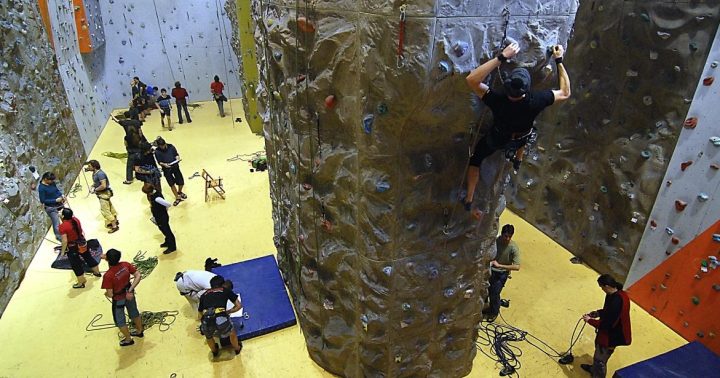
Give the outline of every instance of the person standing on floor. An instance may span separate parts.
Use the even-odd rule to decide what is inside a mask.
[[[139,158],[135,160],[134,166],[134,170],[136,173],[136,178],[142,182],[151,184],[160,193],[162,193],[160,180],[161,174],[157,166],[153,152],[152,144],[143,141],[140,146],[140,154]]]
[[[62,210],[66,201],[66,199],[56,185],[56,177],[54,173],[50,172],[46,172],[42,175],[40,185],[38,185],[38,191],[39,199],[43,206],[46,213],[50,218],[55,236],[59,243],[61,240],[61,236],[59,231],[60,217],[58,212]]]
[[[179,125],[183,123],[182,112],[183,109],[188,123],[192,123],[192,121],[188,111],[187,103],[187,99],[189,95],[185,88],[182,87],[180,82],[176,81],[172,90],[171,94],[174,99],[175,97],[179,121]]]
[[[220,81],[219,76],[215,75],[214,80],[210,85],[211,93],[214,99],[217,104],[219,111],[221,117],[225,117],[224,108],[224,102],[228,100],[223,93],[224,88],[224,84]]]
[[[492,322],[499,315],[501,299],[501,292],[511,272],[520,270],[520,251],[516,243],[511,240],[514,234],[514,226],[506,223],[501,230],[501,235],[497,237],[496,242],[497,253],[495,258],[491,263],[491,272],[489,292],[489,308],[482,311],[485,316]]]
[[[145,183],[142,190],[147,196],[147,198],[151,206],[151,212],[156,224],[165,237],[164,242],[159,246],[167,248],[162,254],[169,254],[176,251],[176,240],[169,224],[169,217],[167,209],[172,205],[165,200],[161,193],[155,190],[154,186],[149,183]]]
[[[169,131],[173,130],[171,118],[171,106],[172,98],[167,93],[166,89],[162,88],[160,91],[160,96],[157,98],[156,102],[160,110],[161,116],[161,124],[164,129],[165,126],[165,118],[167,118]]]
[[[117,213],[111,201],[113,194],[107,175],[101,169],[100,163],[94,159],[87,162],[86,171],[92,172],[93,185],[91,190],[97,197],[99,201],[101,214],[105,220],[105,227],[109,229],[108,233],[113,233],[119,230],[119,223],[117,219]]]
[[[237,335],[229,315],[242,309],[242,305],[237,294],[231,290],[222,276],[215,276],[210,281],[211,288],[204,293],[200,298],[198,310],[198,319],[202,321],[200,328],[214,357],[218,356],[220,348],[214,337],[225,338],[229,338],[230,342],[234,349],[236,355],[240,353],[242,349],[242,344],[238,339]],[[233,307],[228,310],[227,305],[228,301],[233,303]]]
[[[183,193],[184,178],[180,170],[179,164],[181,159],[177,150],[174,145],[165,143],[167,142],[159,136],[156,140],[157,147],[154,152],[156,160],[161,167],[163,174],[176,199],[172,205],[176,206],[182,201],[188,198],[184,192]]]
[[[128,155],[126,165],[126,177],[122,184],[132,184],[133,180],[134,180],[133,175],[135,163],[140,157],[140,144],[147,141],[143,134],[141,126],[143,124],[136,115],[134,115],[129,111],[124,112],[125,119],[120,120],[113,115],[111,115],[111,119],[121,126],[125,132],[124,143]]]
[[[105,257],[110,267],[103,276],[102,289],[105,289],[105,296],[112,300],[112,312],[115,325],[119,328],[124,337],[120,342],[120,346],[128,346],[134,344],[133,336],[143,338],[144,334],[142,319],[138,310],[135,295],[135,289],[141,280],[141,275],[134,265],[127,262],[120,262],[121,252],[115,249],[109,249],[106,254]],[[135,331],[131,333],[126,323],[125,312],[126,308],[128,316],[132,319],[135,326]]]
[[[72,286],[75,289],[85,288],[86,280],[84,276],[85,272],[83,261],[90,267],[94,276],[101,277],[98,267],[99,263],[91,254],[87,247],[87,245],[80,221],[73,215],[73,211],[68,208],[62,209],[62,217],[63,221],[59,228],[61,236],[61,255],[67,255],[73,271],[77,279],[77,283]]]
[[[630,345],[632,341],[630,315],[630,300],[621,283],[618,283],[610,274],[602,274],[597,281],[599,286],[606,295],[603,308],[583,315],[583,320],[596,329],[595,348],[593,359],[593,364],[581,364],[581,368],[591,374],[593,378],[606,378],[607,363],[617,346],[623,346]]]

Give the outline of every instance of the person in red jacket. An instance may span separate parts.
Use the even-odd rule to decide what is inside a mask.
[[[217,104],[219,111],[221,117],[225,117],[223,102],[228,100],[223,93],[224,88],[224,84],[220,81],[219,76],[215,75],[214,80],[210,85],[211,93],[213,97]]]
[[[606,294],[603,308],[583,315],[583,319],[592,326],[596,328],[595,349],[592,365],[586,364],[581,364],[581,368],[590,373],[593,378],[605,378],[607,369],[607,362],[617,346],[630,345],[632,340],[631,334],[630,309],[630,300],[626,292],[622,290],[623,286],[608,274],[602,274],[597,281],[600,287]]]
[[[179,120],[179,124],[183,123],[182,112],[183,108],[188,123],[192,123],[188,110],[187,105],[187,97],[189,97],[188,93],[186,89],[182,87],[180,82],[176,81],[173,88],[171,92],[171,96],[175,98],[176,102]]]

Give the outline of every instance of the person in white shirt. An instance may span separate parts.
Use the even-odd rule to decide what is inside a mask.
[[[197,311],[200,298],[205,292],[206,290],[211,289],[210,280],[217,275],[209,271],[193,270],[188,270],[183,272],[178,272],[175,277],[175,281],[176,287],[181,295],[186,298],[195,311]]]

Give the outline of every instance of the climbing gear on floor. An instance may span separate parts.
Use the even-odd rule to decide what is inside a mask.
[[[148,258],[145,258],[146,251],[138,251],[133,259],[133,263],[141,274],[142,279],[144,279],[152,273],[158,263],[158,259],[155,255]]]
[[[158,324],[158,329],[163,332],[169,330],[170,326],[174,323],[180,311],[172,310],[153,312],[149,311],[144,311],[140,314],[144,331]],[[96,323],[104,316],[101,314],[96,314],[86,327],[86,331],[92,331],[116,328],[115,323],[99,324]],[[129,325],[131,332],[137,332],[132,321],[132,319],[126,318],[126,323]],[[123,334],[119,333],[121,339]]]

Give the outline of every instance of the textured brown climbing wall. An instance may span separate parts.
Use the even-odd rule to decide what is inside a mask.
[[[675,146],[718,24],[719,2],[583,1],[578,11],[577,27],[570,43],[566,64],[571,77],[573,97],[568,104],[545,112],[539,121],[540,136],[536,147],[513,182],[513,194],[508,196],[508,206],[599,271],[611,273],[622,279],[627,275]]]
[[[68,190],[75,178],[76,170],[85,158],[78,131],[64,93],[53,52],[42,24],[36,1],[24,0],[0,1],[0,50],[0,169],[0,293],[0,311],[4,310],[10,298],[21,280],[28,265],[49,228],[50,222],[39,203],[36,192],[29,187],[34,181],[28,169],[32,164],[41,172],[53,170],[58,177],[62,187]]]
[[[547,62],[546,47],[568,39],[576,7],[575,1],[428,1],[408,2],[405,32],[400,33],[400,2],[353,1],[302,3],[256,1],[254,12],[261,80],[253,84],[264,103],[265,136],[270,168],[271,192],[279,261],[292,295],[311,357],[329,371],[346,376],[461,376],[469,373],[475,353],[474,342],[487,282],[487,262],[493,257],[498,214],[504,207],[503,193],[509,168],[500,154],[485,161],[476,201],[487,215],[478,223],[457,204],[469,153],[483,111],[465,84],[465,73],[498,51],[506,35],[520,42],[524,50],[517,61],[538,72]],[[404,45],[399,66],[398,46],[401,39]]]

